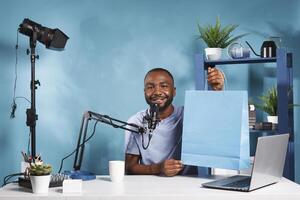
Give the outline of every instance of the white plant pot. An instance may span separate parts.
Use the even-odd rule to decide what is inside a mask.
[[[274,124],[278,124],[278,116],[267,116],[267,121],[273,123]]]
[[[206,48],[204,49],[205,53],[205,56],[208,61],[213,61],[220,60],[222,55],[222,49],[220,48]]]
[[[48,192],[50,180],[50,175],[46,175],[42,176],[30,176],[30,177],[32,188],[33,193],[40,194],[47,194]]]

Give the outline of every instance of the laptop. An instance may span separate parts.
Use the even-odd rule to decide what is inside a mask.
[[[202,184],[203,187],[218,189],[230,190],[247,192],[263,187],[273,184],[277,182],[282,178],[283,172],[288,143],[289,138],[289,134],[281,134],[279,135],[267,136],[258,138],[257,146],[255,155],[254,160],[251,176],[242,175],[238,175],[205,183]]]

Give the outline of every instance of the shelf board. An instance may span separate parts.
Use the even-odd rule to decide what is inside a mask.
[[[235,64],[239,64],[256,63],[273,63],[277,61],[276,57],[271,57],[273,58],[256,58],[238,59],[225,59],[214,61],[209,61],[205,60],[204,63],[206,66],[215,65]]]
[[[252,133],[264,133],[275,134],[279,131],[275,130],[261,130],[253,129],[249,129],[249,132]]]

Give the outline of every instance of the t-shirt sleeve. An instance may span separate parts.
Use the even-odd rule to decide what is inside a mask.
[[[126,137],[129,139],[125,142],[127,143],[127,147],[125,147],[125,153],[127,154],[140,155],[140,153],[136,140],[135,134],[131,132],[127,131],[126,132]]]

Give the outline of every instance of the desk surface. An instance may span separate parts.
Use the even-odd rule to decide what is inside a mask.
[[[207,189],[201,187],[201,183],[203,183],[212,180],[203,178],[179,176],[171,177],[147,176],[125,176],[123,183],[112,183],[108,176],[97,176],[97,180],[85,181],[83,183],[82,193],[78,194],[62,194],[62,187],[56,188],[50,188],[48,195],[42,195],[32,194],[31,190],[19,187],[17,184],[10,184],[0,189],[0,199],[59,199],[118,199],[143,200],[152,199],[177,200],[181,199],[185,200],[196,199],[211,200],[238,199],[240,200],[245,199],[249,200],[262,199],[272,200],[270,199],[299,200],[300,198],[300,185],[299,185],[284,178],[278,183],[250,192],[238,192],[222,190]]]

